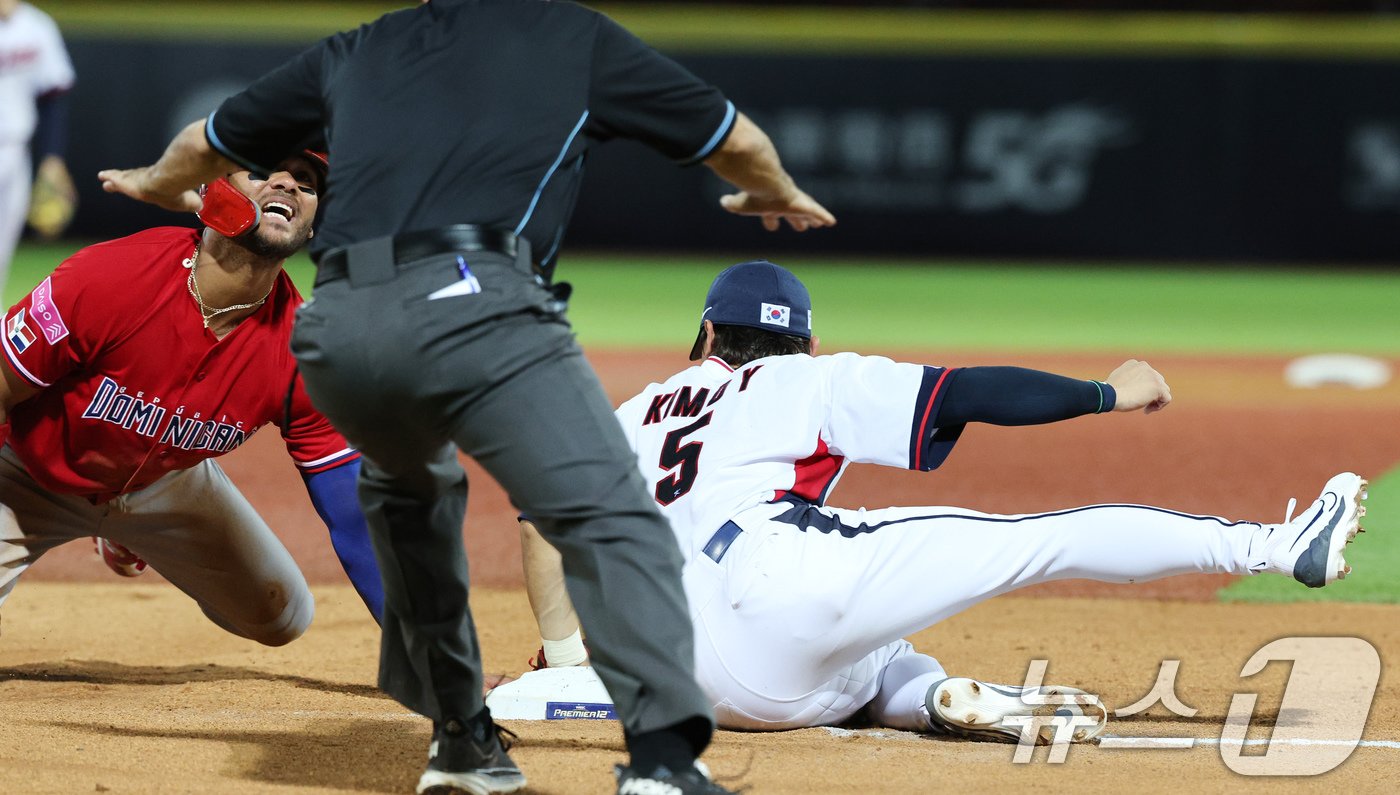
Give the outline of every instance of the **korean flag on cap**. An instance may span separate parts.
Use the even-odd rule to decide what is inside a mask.
[[[761,311],[760,322],[764,324],[780,326],[787,329],[790,325],[790,308],[787,306],[764,303],[761,306]]]

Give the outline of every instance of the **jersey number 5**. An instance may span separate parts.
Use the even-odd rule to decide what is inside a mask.
[[[656,483],[654,493],[656,501],[664,506],[668,506],[691,490],[698,475],[698,460],[704,443],[695,441],[682,445],[682,440],[687,436],[707,426],[711,421],[713,412],[708,412],[692,423],[667,434],[660,453],[659,464],[661,469],[672,470],[679,466],[679,471],[668,475]]]

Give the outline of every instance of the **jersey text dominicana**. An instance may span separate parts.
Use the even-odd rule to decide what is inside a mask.
[[[11,409],[9,442],[37,482],[51,490],[103,500],[148,486],[164,475],[233,450],[265,423],[277,422],[293,459],[304,475],[325,470],[359,457],[317,411],[298,385],[293,395],[289,424],[284,418],[286,393],[295,369],[288,342],[300,296],[284,272],[266,303],[220,341],[204,328],[198,307],[187,292],[188,262],[193,255],[198,233],[188,228],[157,228],[76,252],[7,313],[0,336],[6,367],[42,391]]]
[[[744,510],[777,499],[793,499],[821,505],[849,462],[871,463],[927,471],[943,463],[963,427],[939,428],[932,426],[950,369],[894,362],[882,357],[843,353],[827,356],[788,355],[760,359],[735,370],[715,356],[674,376],[662,384],[653,384],[616,411],[654,497],[670,520],[687,561],[693,558],[717,529]]]

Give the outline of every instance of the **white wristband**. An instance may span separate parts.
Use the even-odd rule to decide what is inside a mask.
[[[588,655],[579,630],[575,630],[570,636],[562,640],[553,641],[542,638],[542,643],[545,659],[549,667],[568,667],[582,665],[588,662]]]

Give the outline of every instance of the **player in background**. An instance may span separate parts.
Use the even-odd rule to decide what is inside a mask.
[[[690,358],[701,363],[646,389],[616,412],[686,558],[684,582],[696,633],[697,679],[712,700],[721,727],[767,731],[842,723],[862,709],[882,727],[1016,739],[1018,718],[1048,711],[1036,694],[1056,704],[1075,741],[1091,739],[1103,730],[1107,714],[1096,698],[1069,687],[1041,687],[1039,693],[949,675],[938,662],[902,639],[993,596],[1041,582],[1072,578],[1128,583],[1187,573],[1282,574],[1319,588],[1348,573],[1342,553],[1364,514],[1365,480],[1349,472],[1333,477],[1309,509],[1281,524],[1238,522],[1140,505],[1098,505],[1037,514],[994,515],[953,507],[846,509],[827,507],[824,500],[849,462],[863,462],[926,471],[941,465],[969,422],[1027,426],[1096,413],[1161,410],[1172,401],[1161,374],[1142,361],[1128,360],[1099,383],[1014,367],[933,368],[851,353],[817,356],[808,291],[792,273],[764,260],[731,266],[713,281]],[[531,595],[543,595],[560,574],[548,566],[548,555],[526,550]],[[553,645],[565,659],[582,651],[577,639]],[[1053,720],[1035,735],[1043,743],[1056,730]],[[544,543],[526,527],[526,546]]]
[[[67,132],[67,93],[74,81],[74,70],[54,20],[33,6],[16,0],[0,0],[0,289],[4,288],[15,249],[28,212],[31,225],[44,237],[56,237],[71,220],[76,193],[63,159]],[[31,189],[31,138],[39,160],[38,172]]]
[[[284,160],[272,174],[238,172],[209,185],[200,216],[209,228],[160,227],[79,250],[8,312],[4,322],[0,421],[8,421],[9,438],[0,456],[0,604],[29,565],[60,543],[99,535],[141,558],[196,601],[209,618],[229,632],[269,645],[282,645],[300,636],[312,620],[314,599],[288,551],[214,461],[268,423],[277,424],[348,575],[377,620],[382,611],[382,587],[355,491],[360,457],[313,407],[296,379],[289,338],[301,297],[281,265],[311,237],[325,161],[311,152]]]

